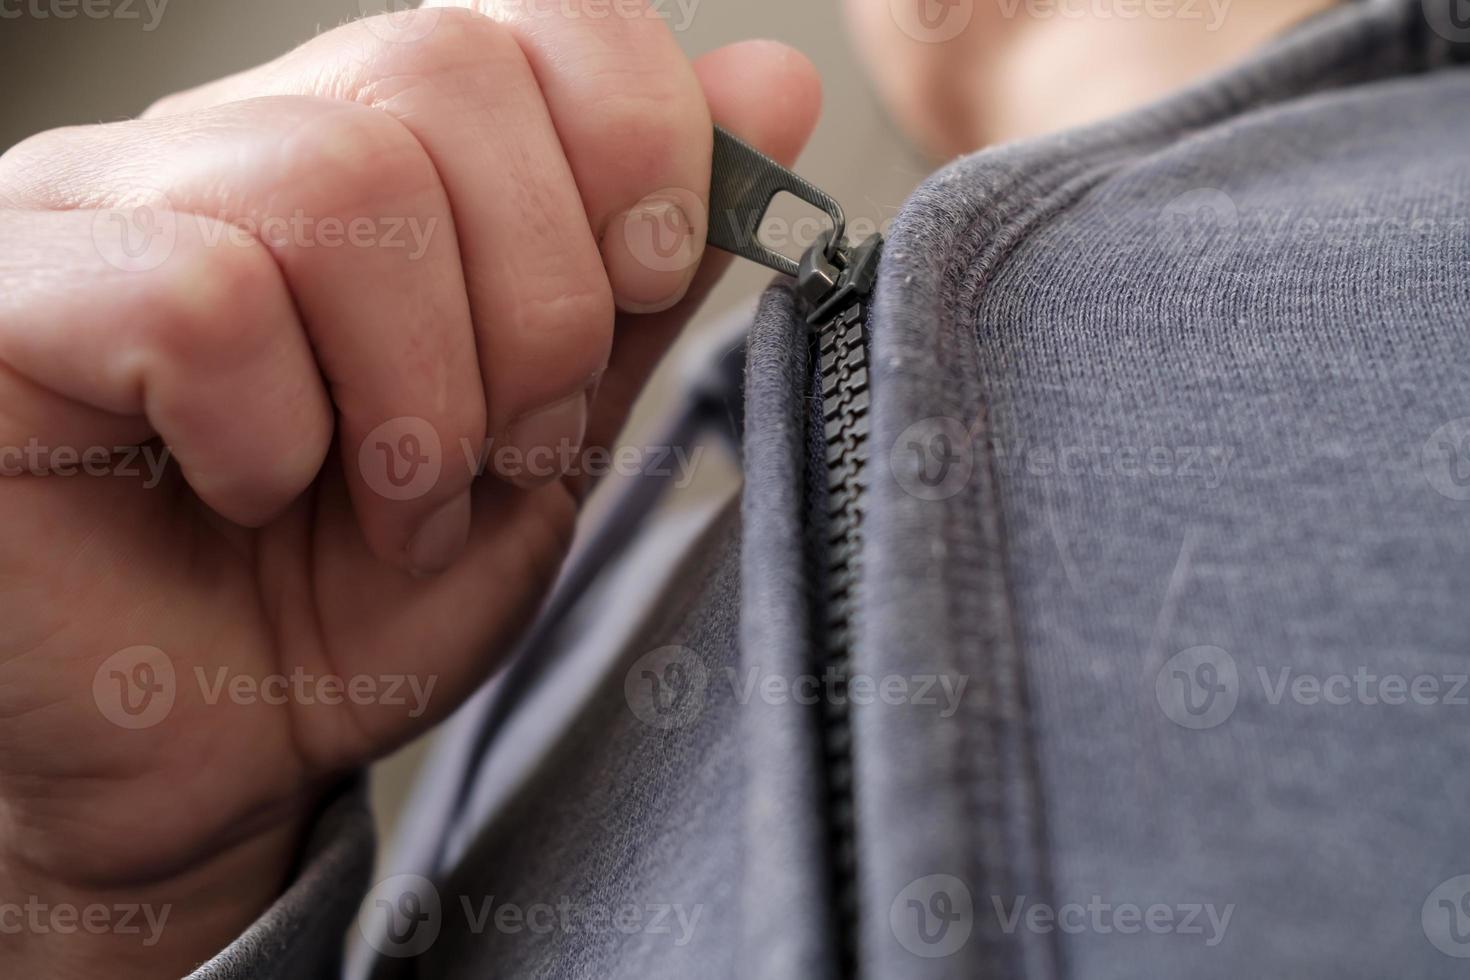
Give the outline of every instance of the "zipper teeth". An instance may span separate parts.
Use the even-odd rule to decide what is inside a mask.
[[[824,700],[823,737],[827,779],[828,814],[835,915],[841,977],[856,975],[858,914],[852,726],[847,691],[852,665],[852,647],[859,575],[866,476],[869,397],[865,305],[856,301],[819,329],[817,336],[826,461],[826,553],[822,609],[815,619],[822,629],[820,648],[824,676],[832,678],[831,697]]]

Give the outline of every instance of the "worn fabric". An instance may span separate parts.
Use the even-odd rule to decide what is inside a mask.
[[[872,674],[936,673],[970,680],[963,708],[950,720],[903,707],[858,715],[867,968],[871,976],[1302,977],[1460,976],[1466,952],[1464,821],[1450,803],[1466,792],[1467,709],[1450,696],[1470,666],[1470,515],[1464,493],[1470,389],[1470,78],[1414,2],[1332,13],[1229,76],[1121,122],[976,156],[938,175],[904,208],[887,250],[874,327],[875,468],[870,500],[861,659]],[[1380,679],[1336,704],[1312,692],[1363,674]],[[1384,703],[1419,678],[1439,691],[1432,703]]]

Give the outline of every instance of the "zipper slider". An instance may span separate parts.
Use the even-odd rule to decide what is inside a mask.
[[[866,300],[874,285],[883,242],[881,235],[875,234],[855,247],[844,240],[840,241],[833,256],[829,257],[829,246],[836,238],[833,232],[825,232],[803,256],[798,271],[798,291],[814,309],[807,319],[809,325],[817,326],[828,322],[845,309]]]
[[[855,247],[845,239],[846,221],[841,204],[820,189],[717,125],[714,130],[708,244],[798,279],[798,292],[813,308],[807,323],[817,326],[833,318],[847,306],[864,300],[873,287],[883,238],[876,234]],[[763,245],[759,240],[760,223],[774,198],[781,192],[787,192],[824,212],[834,224],[804,255],[799,262]]]

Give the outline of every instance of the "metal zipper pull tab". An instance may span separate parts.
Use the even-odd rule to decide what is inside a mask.
[[[813,307],[807,321],[815,326],[833,317],[847,306],[865,298],[873,287],[882,245],[881,235],[874,235],[855,247],[845,240],[846,220],[840,204],[825,192],[721,128],[715,126],[708,244],[796,278],[800,294]],[[774,198],[784,190],[826,213],[834,224],[803,256],[800,262],[764,246],[759,240],[760,224]]]
[[[759,240],[760,224],[775,197],[782,192],[788,192],[825,213],[834,222],[833,234],[826,248],[828,259],[835,259],[845,231],[846,221],[842,208],[833,198],[812,184],[717,125],[714,133],[708,243],[727,252],[749,259],[783,274],[796,276],[799,270],[798,261],[764,246]]]

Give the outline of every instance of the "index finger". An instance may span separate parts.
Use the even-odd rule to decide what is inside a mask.
[[[508,26],[527,57],[544,97],[596,237],[617,305],[625,312],[646,313],[668,309],[685,296],[704,251],[712,146],[712,120],[694,71],[663,19],[643,0],[607,4],[604,0],[562,0],[554,5],[523,0],[428,0],[427,6],[471,7]]]

